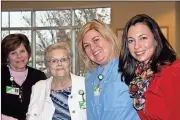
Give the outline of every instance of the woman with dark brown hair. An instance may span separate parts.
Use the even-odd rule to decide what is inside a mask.
[[[174,50],[168,41],[163,34],[159,26],[155,20],[149,16],[145,14],[138,14],[131,18],[127,23],[124,29],[122,39],[122,47],[120,57],[119,67],[119,71],[122,72],[122,79],[129,85],[129,89],[130,95],[134,100],[133,101],[134,108],[137,110],[141,120],[180,120],[179,108],[180,110],[180,95],[179,91],[180,77],[180,59],[178,59]]]
[[[2,110],[1,108],[2,114],[2,120],[7,120],[5,119],[12,120],[25,120],[28,107],[30,99],[31,92],[31,88],[37,81],[46,79],[46,75],[42,72],[41,71],[28,66],[27,66],[29,59],[31,55],[31,49],[29,41],[27,37],[23,34],[10,34],[3,39],[1,43],[1,100]]]

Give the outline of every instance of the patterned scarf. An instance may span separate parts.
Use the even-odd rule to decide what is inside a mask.
[[[135,108],[137,109],[135,110],[140,110],[144,108],[145,102],[144,92],[146,91],[149,85],[149,84],[153,77],[153,72],[150,68],[150,63],[152,62],[149,62],[149,63],[145,65],[144,62],[137,62],[136,67],[137,68],[136,71],[136,77],[131,81],[129,86],[130,92],[130,96],[135,99],[134,100],[133,103]]]

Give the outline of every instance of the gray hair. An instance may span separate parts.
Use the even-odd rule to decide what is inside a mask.
[[[45,65],[47,68],[47,63],[49,54],[50,52],[56,49],[65,49],[68,53],[70,60],[72,56],[70,47],[68,41],[60,41],[60,42],[50,45],[46,48],[44,52],[44,57]]]

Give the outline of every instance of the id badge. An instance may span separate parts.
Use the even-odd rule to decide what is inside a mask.
[[[15,95],[19,95],[19,88],[14,87],[10,86],[6,86],[6,93]]]
[[[81,109],[86,109],[86,101],[79,101],[80,110]]]

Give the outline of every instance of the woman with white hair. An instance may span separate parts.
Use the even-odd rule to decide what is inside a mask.
[[[27,116],[27,120],[86,120],[86,111],[85,92],[84,77],[77,76],[73,74],[70,72],[71,62],[71,54],[69,46],[66,41],[62,41],[52,45],[48,46],[46,50],[45,51],[45,62],[48,71],[50,74],[52,76],[45,81],[40,81],[35,84],[32,88],[31,100],[29,106]]]

